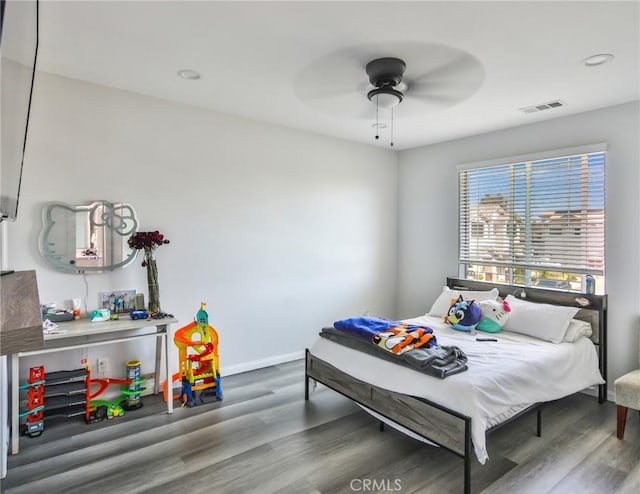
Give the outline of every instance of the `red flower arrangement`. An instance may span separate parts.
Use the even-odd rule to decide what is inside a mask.
[[[128,240],[128,244],[130,248],[139,249],[145,249],[145,258],[142,263],[143,267],[147,266],[147,257],[152,255],[152,251],[161,245],[170,243],[169,239],[165,239],[163,234],[158,231],[148,232],[140,232],[140,231],[133,234]]]
[[[144,258],[142,262],[142,266],[147,268],[147,276],[149,301],[148,306],[149,312],[153,314],[160,311],[159,295],[158,274],[156,263],[153,253],[157,247],[170,242],[169,240],[164,238],[164,235],[157,231],[149,232],[139,232],[133,234],[128,240],[128,247],[139,250],[144,250]]]

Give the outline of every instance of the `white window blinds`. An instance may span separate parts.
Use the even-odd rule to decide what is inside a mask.
[[[605,234],[605,151],[599,151],[488,166],[466,166],[458,171],[459,191],[459,263],[467,265],[491,266],[518,269],[604,275]]]

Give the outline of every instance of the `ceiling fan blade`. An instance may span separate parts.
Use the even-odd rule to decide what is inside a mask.
[[[467,79],[475,79],[483,75],[483,70],[480,64],[476,62],[474,58],[466,54],[459,54],[453,58],[434,65],[416,75],[412,75],[413,82],[420,82],[427,79],[444,82],[455,82],[462,78]]]
[[[364,97],[366,100],[367,87],[367,83],[356,84],[352,84],[345,82],[322,85],[314,84],[308,84],[300,87],[295,90],[296,95],[303,101],[319,100],[323,100],[348,96],[355,98]]]
[[[310,99],[322,98],[336,94],[350,94],[354,95],[361,94],[362,88],[366,87],[367,81],[361,61],[350,52],[344,51],[322,57],[298,73],[293,82],[293,88],[296,95],[303,101]]]
[[[481,65],[468,55],[460,55],[454,59],[425,71],[413,77],[408,81],[409,87],[407,96],[412,95],[418,97],[428,97],[444,101],[448,99],[452,103],[459,102],[473,95],[479,88],[484,78],[484,71]]]
[[[405,100],[409,103],[417,102],[421,104],[426,104],[430,106],[441,108],[451,106],[459,101],[456,97],[450,94],[435,94],[430,92],[416,93],[409,90],[405,96]]]
[[[305,102],[315,109],[324,113],[345,118],[358,120],[367,119],[375,119],[375,106],[366,98],[366,93],[358,92],[347,92],[340,94],[330,94],[316,95],[312,98],[308,98]]]
[[[375,124],[376,118],[375,108],[376,107],[372,106],[370,107],[366,107],[361,110],[358,115],[357,118],[361,120],[366,120],[370,121],[372,125]]]

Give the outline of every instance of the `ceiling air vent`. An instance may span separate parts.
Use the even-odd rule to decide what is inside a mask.
[[[553,101],[544,103],[536,105],[520,108],[519,110],[525,113],[533,113],[560,107],[565,106],[567,104],[560,100],[555,100]]]

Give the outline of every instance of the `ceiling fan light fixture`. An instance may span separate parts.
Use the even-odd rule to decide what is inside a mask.
[[[388,109],[395,107],[402,101],[404,96],[403,93],[387,86],[372,89],[367,95],[368,99],[373,102],[376,103],[379,108]]]
[[[201,78],[201,74],[198,72],[194,70],[190,69],[182,69],[178,71],[177,70],[177,75],[183,79],[190,80],[197,80]]]
[[[600,54],[596,54],[586,58],[581,62],[588,67],[592,67],[602,65],[611,62],[615,58],[613,54],[605,53]]]

